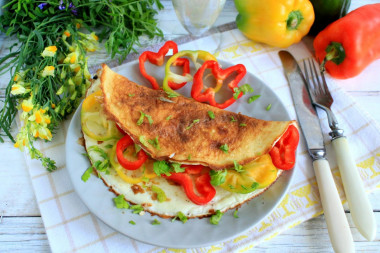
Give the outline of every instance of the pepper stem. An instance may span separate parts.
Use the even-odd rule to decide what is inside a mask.
[[[301,11],[298,10],[290,12],[288,18],[286,22],[287,22],[287,29],[290,30],[296,30],[302,21],[304,19],[302,14]]]
[[[331,61],[338,65],[342,63],[344,60],[346,56],[346,54],[342,44],[338,42],[331,42],[326,48],[326,54],[322,62],[321,67],[323,70],[325,69],[325,65],[327,61]]]

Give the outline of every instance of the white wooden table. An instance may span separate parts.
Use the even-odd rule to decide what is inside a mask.
[[[49,244],[35,198],[23,155],[20,151],[14,148],[12,142],[8,141],[0,146],[0,217],[0,252],[13,252],[17,250],[32,252],[50,251]],[[288,230],[271,240],[262,243],[250,251],[254,252],[268,251],[275,252],[281,251],[288,252],[332,252],[324,218],[321,216],[301,224],[292,229]],[[380,87],[375,87],[369,83],[355,84],[349,81],[343,88],[380,124]],[[375,214],[377,222],[377,234],[375,242],[367,242],[355,229],[349,212],[346,207],[346,214],[350,224],[357,251],[368,252],[380,252],[380,192],[378,191],[369,195]],[[158,15],[159,25],[163,31],[166,39],[170,39],[187,34],[178,21],[170,1],[162,1],[165,7]],[[233,1],[227,1],[224,9],[216,22],[219,25],[234,21],[237,14]],[[4,37],[0,35],[0,55],[6,54],[6,43]],[[380,1],[352,1],[351,10],[366,3],[374,3]],[[97,62],[105,59],[103,54],[93,55],[90,61]],[[0,85],[4,86],[4,82],[0,76]]]

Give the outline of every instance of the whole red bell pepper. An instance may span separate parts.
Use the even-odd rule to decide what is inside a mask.
[[[273,163],[276,168],[284,170],[288,170],[292,169],[295,165],[296,157],[296,151],[299,141],[299,134],[298,130],[294,125],[290,125],[287,130],[283,135],[272,148],[269,153],[271,157]]]
[[[126,159],[123,154],[124,150],[129,146],[135,143],[133,141],[128,134],[126,135],[118,141],[116,145],[116,154],[118,161],[123,168],[130,170],[135,170],[141,167],[147,159],[148,157],[144,150],[141,149],[137,154],[137,160],[132,162]]]
[[[174,56],[178,51],[178,47],[176,43],[172,41],[167,41],[159,50],[157,53],[150,51],[146,51],[141,54],[139,58],[139,68],[141,73],[151,84],[153,89],[161,89],[156,79],[152,76],[147,73],[145,67],[145,62],[148,61],[152,64],[159,66],[163,65],[165,57],[171,48]],[[171,65],[176,66],[183,66],[183,71],[182,75],[190,74],[190,69],[189,60],[185,58],[179,58]],[[172,81],[167,84],[174,90],[181,88],[187,83],[186,82],[176,83]]]
[[[228,88],[234,93],[240,81],[245,75],[247,71],[244,65],[240,64],[235,65],[225,69],[220,68],[218,62],[211,60],[205,62],[198,70],[194,76],[193,84],[191,92],[191,96],[196,100],[200,102],[207,102],[211,105],[219,108],[224,109],[233,104],[236,100],[233,96],[222,103],[217,103],[215,99],[215,93],[219,91],[223,84],[223,81],[227,79],[229,76],[235,72],[237,73],[236,77],[228,84]],[[216,83],[215,87],[210,87],[204,90],[204,82],[203,77],[206,69],[211,69],[211,72],[216,79]],[[243,94],[240,92],[237,98],[240,98]]]
[[[211,178],[208,172],[202,174],[203,166],[182,165],[186,168],[185,172],[175,173],[171,173],[170,176],[162,175],[162,176],[179,184],[183,187],[186,195],[192,202],[198,205],[204,205],[211,201],[214,197],[216,195],[216,191],[214,187],[210,184]],[[194,182],[191,175],[196,175]],[[194,191],[194,184],[196,189],[198,194]]]
[[[375,60],[380,58],[380,3],[363,6],[351,12],[344,17],[332,23],[317,35],[313,43],[315,50],[317,60],[319,60],[331,76],[336,78],[343,79],[354,77],[364,70],[365,67]]]

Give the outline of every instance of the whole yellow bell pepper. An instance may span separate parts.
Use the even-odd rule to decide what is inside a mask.
[[[262,42],[275,47],[287,47],[300,41],[309,31],[314,21],[314,12],[313,7],[309,0],[235,0],[235,5],[239,13],[236,19],[238,29],[247,37],[255,41]]]

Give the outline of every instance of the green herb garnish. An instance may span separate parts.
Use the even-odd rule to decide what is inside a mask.
[[[233,214],[233,217],[238,218],[239,218],[238,214],[238,210],[235,210]]]
[[[129,207],[129,206],[128,202],[124,199],[124,195],[120,194],[122,195],[116,196],[118,197],[113,198],[114,203],[116,207],[116,208],[121,209],[128,209]]]
[[[243,166],[239,164],[235,159],[234,162],[234,169],[238,172],[240,173],[245,171],[243,168]]]
[[[176,220],[177,218],[184,223],[186,223],[188,219],[187,216],[186,216],[181,212],[179,212],[178,211],[177,216],[175,216],[172,220],[172,222]]]
[[[134,94],[128,94],[129,97],[134,97],[136,95]]]
[[[86,169],[86,170],[81,177],[81,180],[85,182],[89,179],[93,171],[93,167],[91,165],[90,167]]]
[[[217,210],[215,214],[211,216],[210,221],[210,223],[214,225],[218,225],[223,215],[222,211],[221,213],[220,210]]]
[[[164,161],[155,161],[153,164],[153,169],[155,173],[159,176],[161,176],[161,174],[165,174],[166,176],[170,176],[171,168],[168,162]]]
[[[158,150],[160,150],[160,146],[159,143],[157,135],[155,139],[152,139],[148,140],[148,143],[152,145],[152,146]]]
[[[269,111],[271,109],[272,105],[273,104],[268,104],[267,108],[266,106],[266,111]]]
[[[154,225],[159,225],[162,223],[156,219],[154,219],[151,224]]]
[[[186,127],[186,130],[190,129],[194,124],[199,123],[200,120],[198,119],[197,119],[193,120],[193,121],[190,125]]]
[[[222,170],[214,171],[216,170],[210,170],[210,172],[209,173],[211,178],[210,183],[215,186],[218,186],[224,183],[226,179],[227,171],[226,169]]]
[[[215,117],[214,113],[212,111],[208,111],[208,116],[209,114],[210,119],[214,119]]]
[[[139,214],[143,211],[144,211],[143,207],[140,205],[133,205],[129,208],[134,211],[132,212],[135,214]]]
[[[245,84],[239,87],[234,88],[233,91],[234,91],[233,96],[234,99],[237,100],[241,92],[242,93],[245,95],[247,93],[252,93],[254,91],[252,87],[248,84]]]
[[[220,146],[220,148],[223,152],[227,154],[229,149],[227,144],[224,144]]]
[[[179,173],[184,172],[185,170],[185,168],[181,167],[181,164],[177,163],[171,163],[171,165],[174,170],[174,172]]]
[[[89,156],[94,168],[99,171],[104,173],[109,174],[109,169],[111,166],[110,160],[107,153],[102,149],[100,147],[93,145],[95,146],[91,146],[86,150],[89,152],[93,152],[98,153],[103,160],[99,160],[95,161]],[[99,176],[100,178],[100,173]]]
[[[145,136],[141,135],[143,136],[139,136],[139,139],[140,143],[146,146],[147,146],[147,142],[146,141]]]
[[[136,225],[136,224],[132,219],[131,221],[130,219],[129,224]]]
[[[104,147],[108,149],[113,147],[113,145],[112,144],[108,144]]]
[[[168,97],[168,98],[172,98],[180,96],[180,95],[173,92],[167,91],[165,91]]]
[[[258,99],[261,95],[255,95],[253,96],[252,96],[248,98],[248,102],[249,104]]]
[[[248,126],[246,124],[242,123],[238,125],[241,127],[243,127]]]
[[[171,119],[172,119],[172,115],[169,115],[166,119],[167,121]]]
[[[153,124],[153,121],[151,116],[150,115],[143,113],[145,112],[140,111],[140,116],[137,122],[138,127],[139,126],[142,125],[143,122],[145,117],[147,118],[150,125]]]
[[[236,122],[237,121],[232,115],[231,118],[231,122]]]

